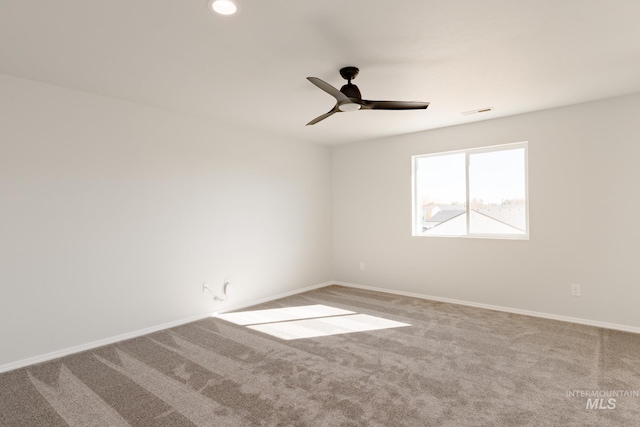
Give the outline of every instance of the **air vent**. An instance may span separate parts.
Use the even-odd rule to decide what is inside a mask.
[[[494,110],[492,107],[485,107],[487,108],[482,108],[474,110],[472,110],[460,113],[464,116],[472,115],[474,114],[481,113],[485,113],[490,112]]]

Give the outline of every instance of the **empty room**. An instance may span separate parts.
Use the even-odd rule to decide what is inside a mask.
[[[640,2],[633,0],[454,1],[119,0],[0,0],[0,426],[640,426],[640,241],[638,184],[640,180]]]

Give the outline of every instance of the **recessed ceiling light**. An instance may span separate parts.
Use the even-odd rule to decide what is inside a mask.
[[[208,4],[209,8],[219,14],[224,15],[231,15],[237,12],[237,6],[233,1],[229,0],[208,0]]]

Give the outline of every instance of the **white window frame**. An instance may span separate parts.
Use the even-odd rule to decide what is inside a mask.
[[[530,231],[529,222],[529,200],[528,157],[528,141],[512,143],[475,148],[416,155],[411,156],[412,178],[412,235],[415,237],[443,237],[497,239],[516,240],[529,240]],[[469,178],[470,155],[487,152],[501,151],[524,148],[525,212],[525,219],[526,229],[524,234],[494,234],[470,233],[470,201]],[[463,235],[447,235],[443,234],[437,235],[427,234],[422,231],[421,215],[418,211],[420,203],[418,200],[417,187],[417,161],[422,158],[433,157],[459,153],[465,153],[465,161],[466,199],[465,201],[466,213],[466,227],[467,233]]]

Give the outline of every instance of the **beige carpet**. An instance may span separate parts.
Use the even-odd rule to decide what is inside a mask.
[[[0,375],[0,426],[456,426],[640,426],[640,335],[353,289],[333,286],[257,306],[261,309],[319,304],[412,325],[408,326],[287,341],[224,320],[212,318]]]

